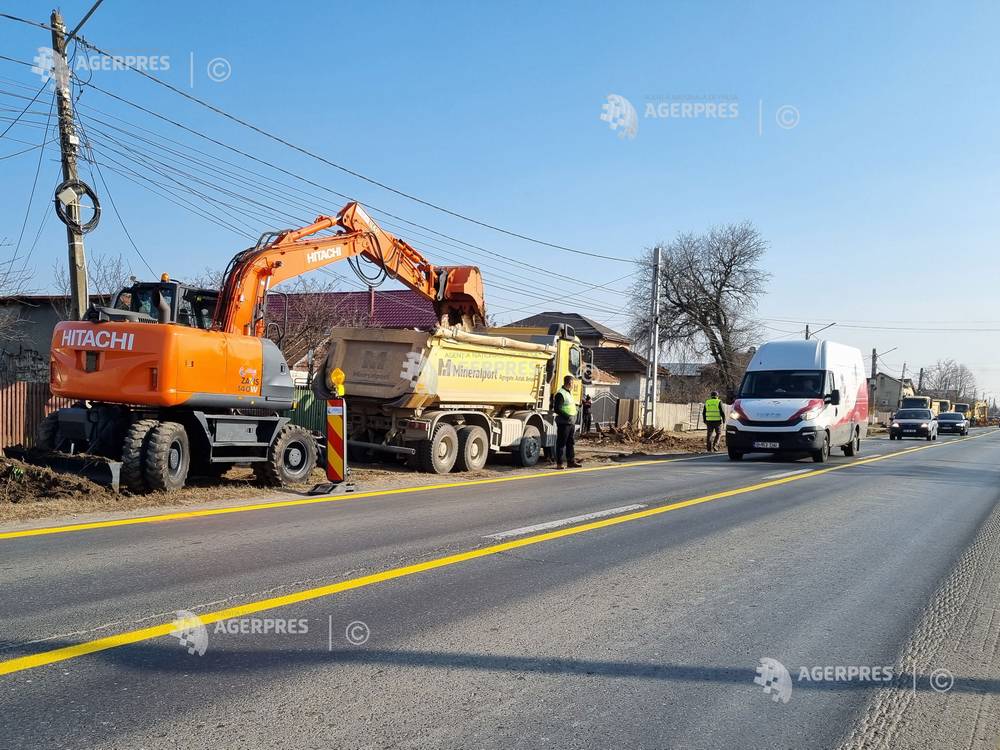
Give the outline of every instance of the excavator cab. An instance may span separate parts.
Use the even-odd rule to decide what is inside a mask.
[[[119,321],[157,323],[171,323],[206,330],[211,328],[219,296],[219,291],[191,286],[165,278],[159,282],[138,282],[117,292],[110,307],[92,307],[86,318],[94,322],[105,321]]]

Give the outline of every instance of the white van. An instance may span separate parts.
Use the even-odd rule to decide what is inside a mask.
[[[826,461],[832,447],[840,447],[846,456],[854,456],[860,449],[860,443],[867,433],[868,411],[868,385],[861,353],[858,349],[827,341],[812,340],[770,342],[761,346],[751,360],[726,420],[726,439],[730,460],[740,460],[745,453],[758,452],[783,453],[809,453],[817,463]]]

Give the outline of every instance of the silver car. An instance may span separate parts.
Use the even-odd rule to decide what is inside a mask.
[[[930,409],[900,409],[894,416],[890,424],[889,434],[890,440],[901,440],[905,438],[922,438],[928,441],[936,440],[938,435],[938,422],[936,417]]]

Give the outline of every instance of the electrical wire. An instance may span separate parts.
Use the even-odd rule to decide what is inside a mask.
[[[97,172],[98,176],[114,212],[123,231],[129,242],[138,256],[151,274],[155,276],[155,272],[152,268],[142,252],[139,249],[131,234],[125,224],[112,195],[99,164],[94,157],[92,163]],[[89,141],[86,131],[82,121],[78,121],[80,129],[85,141]],[[99,5],[101,0],[97,1],[91,10],[91,13]],[[89,18],[90,13],[84,20]]]
[[[15,247],[14,253],[10,259],[4,262],[9,268],[13,268],[13,264],[17,261],[26,227],[35,196],[40,172],[45,150],[45,145],[48,140],[48,133],[51,116],[55,101],[54,95],[50,104],[48,118],[40,149],[27,206],[22,224]],[[22,265],[26,265],[26,261]]]
[[[604,253],[582,250],[550,242],[517,232],[468,216],[389,185],[331,160],[306,148],[294,144],[177,87],[151,74],[124,61],[125,66],[134,72],[186,99],[258,134],[304,155],[370,184],[434,210],[481,227],[535,244],[576,254],[610,261],[632,263],[633,259],[621,258]],[[81,38],[79,43],[100,54],[120,58]],[[91,82],[85,84],[97,88]]]

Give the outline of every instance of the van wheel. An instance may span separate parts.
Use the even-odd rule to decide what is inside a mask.
[[[458,436],[454,427],[446,422],[439,422],[435,428],[433,434],[429,440],[423,440],[418,444],[417,453],[419,464],[426,473],[444,474],[450,472],[455,465],[458,454]]]
[[[733,461],[741,461],[743,458],[743,453],[737,451],[731,448],[727,449],[729,459]]]
[[[514,460],[517,465],[523,467],[530,467],[536,465],[539,459],[541,452],[541,440],[540,433],[537,427],[533,425],[525,425],[521,440],[518,447],[514,453]]]
[[[458,432],[458,447],[456,463],[456,468],[460,471],[474,471],[482,469],[486,465],[489,449],[489,441],[486,431],[480,426],[470,425],[461,428]]]
[[[819,450],[812,452],[812,457],[815,463],[824,463],[828,460],[830,453],[830,441],[828,433],[824,439],[822,446]]]
[[[315,466],[318,451],[315,440],[308,430],[298,425],[286,424],[278,432],[268,449],[266,460],[261,462],[255,462],[253,466],[254,475],[258,481],[269,486],[286,486],[307,481]]]
[[[191,455],[188,437],[184,426],[176,422],[160,422],[149,434],[143,469],[143,473],[150,489],[167,491],[179,489],[184,486],[190,467]]]
[[[858,430],[852,438],[851,442],[843,446],[842,449],[844,456],[848,457],[852,457],[860,452],[860,434]]]

